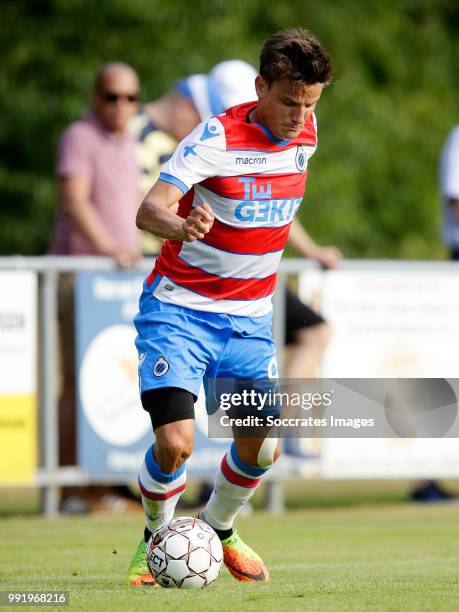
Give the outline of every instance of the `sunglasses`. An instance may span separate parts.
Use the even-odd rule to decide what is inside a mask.
[[[139,97],[138,93],[132,94],[118,94],[114,92],[104,92],[100,95],[106,103],[115,103],[119,100],[125,100],[130,103],[134,103],[138,101]]]

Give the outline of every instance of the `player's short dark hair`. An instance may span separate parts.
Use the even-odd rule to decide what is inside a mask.
[[[266,40],[262,48],[260,58],[260,74],[270,86],[275,81],[287,78],[293,83],[298,83],[304,85],[311,85],[317,83],[329,84],[333,75],[331,61],[328,55],[314,35],[308,30],[300,28],[286,28],[276,33]]]

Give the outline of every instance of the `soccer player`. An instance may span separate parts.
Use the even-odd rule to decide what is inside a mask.
[[[194,404],[203,378],[263,379],[276,377],[276,353],[271,333],[272,303],[277,269],[294,215],[301,203],[305,187],[307,164],[318,143],[314,109],[332,74],[330,59],[315,37],[307,30],[288,28],[267,39],[261,51],[260,72],[255,82],[258,101],[239,105],[202,123],[180,143],[171,159],[163,166],[160,177],[143,201],[137,216],[138,227],[166,240],[142,294],[136,324],[141,399],[144,409],[150,414],[156,442],[147,452],[138,477],[147,525],[128,572],[128,583],[133,586],[155,585],[145,563],[146,544],[153,530],[172,519],[176,503],[186,484],[186,461],[191,454],[194,436]],[[268,581],[269,572],[259,555],[244,542],[232,527],[237,516],[280,453],[276,439],[261,436],[235,439],[216,474],[214,490],[200,517],[213,527],[222,541],[225,566],[240,581]],[[170,209],[179,201],[178,214]]]

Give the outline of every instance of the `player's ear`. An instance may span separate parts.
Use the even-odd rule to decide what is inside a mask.
[[[268,88],[268,84],[267,83],[263,77],[259,75],[258,74],[255,80],[255,87],[258,98],[261,99],[263,98]]]

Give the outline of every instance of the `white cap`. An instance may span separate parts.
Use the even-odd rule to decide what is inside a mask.
[[[181,81],[177,86],[178,91],[191,99],[202,120],[221,113],[232,106],[257,99],[255,84],[256,70],[249,64],[241,60],[229,60],[218,63],[208,74],[199,74],[193,75]]]

